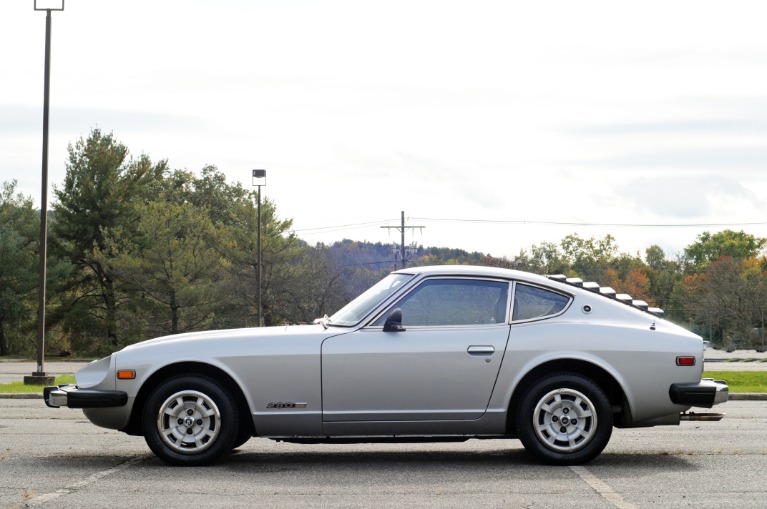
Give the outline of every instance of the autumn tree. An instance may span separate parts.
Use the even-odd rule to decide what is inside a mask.
[[[566,274],[571,270],[571,266],[565,255],[556,243],[548,242],[543,243],[531,246],[529,250],[521,250],[519,254],[510,261],[512,266],[519,269],[539,274]]]
[[[678,259],[668,259],[663,249],[654,244],[645,250],[645,259],[647,267],[647,275],[649,282],[648,292],[654,302],[654,305],[664,309],[671,303],[672,296],[674,288],[683,278],[684,274],[682,269],[683,265]]]
[[[675,305],[684,310],[689,318],[698,324],[701,333],[719,345],[728,348],[743,347],[751,345],[753,329],[760,326],[762,320],[763,304],[767,298],[767,285],[758,259],[754,258],[739,260],[729,257],[722,257],[709,266],[708,270],[687,275],[682,285],[675,288]]]
[[[583,239],[575,233],[565,237],[561,242],[561,247],[565,258],[574,272],[584,280],[599,281],[605,268],[611,265],[618,253],[618,248],[612,235],[607,235],[600,239],[596,238]]]
[[[686,247],[684,253],[694,269],[702,269],[722,257],[729,257],[738,260],[757,256],[765,245],[767,239],[753,236],[742,231],[736,232],[728,229],[714,234],[704,232],[698,236],[696,242]]]
[[[741,264],[742,296],[744,303],[744,318],[741,323],[743,339],[743,343],[760,351],[765,351],[765,314],[767,314],[767,275],[764,270],[765,260],[755,257],[751,257],[743,260]]]

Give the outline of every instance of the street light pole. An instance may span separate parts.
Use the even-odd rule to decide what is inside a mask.
[[[47,220],[48,198],[48,164],[50,73],[51,27],[52,21],[51,10],[64,11],[64,0],[60,0],[56,5],[41,0],[39,4],[49,4],[38,6],[38,0],[34,0],[34,7],[36,11],[46,11],[45,57],[44,78],[43,136],[42,159],[41,200],[40,225],[40,248],[38,291],[37,371],[30,376],[24,378],[25,384],[37,384],[42,385],[54,383],[54,377],[46,375],[44,368],[46,284],[47,274]]]
[[[262,259],[261,252],[261,187],[266,185],[266,170],[262,169],[252,169],[253,185],[258,187],[257,198],[257,326],[262,327],[262,305],[261,276]]]

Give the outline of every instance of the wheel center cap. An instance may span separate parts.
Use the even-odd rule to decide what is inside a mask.
[[[188,416],[184,418],[184,425],[187,427],[191,427],[195,422],[195,421],[192,416]]]
[[[560,420],[561,424],[566,426],[567,425],[568,425],[570,421],[568,417],[566,416],[562,416]]]

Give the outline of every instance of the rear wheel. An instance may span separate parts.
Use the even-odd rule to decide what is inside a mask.
[[[576,374],[559,374],[545,377],[533,383],[519,405],[516,415],[516,421],[519,437],[526,449],[544,463],[562,465],[572,465],[585,463],[598,456],[607,444],[611,436],[613,423],[609,400],[603,390],[590,379]]]
[[[171,379],[156,388],[150,395],[144,408],[143,417],[143,427],[145,439],[151,450],[159,457],[170,464],[188,466],[205,465],[231,450],[240,433],[238,408],[233,398],[227,389],[214,380],[204,376],[193,376],[183,375]]]

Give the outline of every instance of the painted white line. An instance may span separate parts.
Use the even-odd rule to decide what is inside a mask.
[[[98,472],[82,480],[50,493],[40,495],[25,501],[25,507],[38,506],[67,494],[75,492],[92,484],[101,479],[126,469],[135,464],[148,458],[150,456],[142,456],[131,459],[110,469]]]
[[[636,506],[626,501],[609,486],[582,466],[571,466],[570,469],[580,477],[585,482],[595,490],[599,495],[619,509],[637,509]]]

